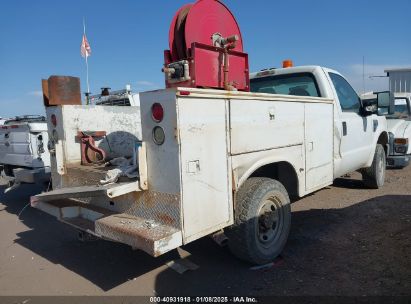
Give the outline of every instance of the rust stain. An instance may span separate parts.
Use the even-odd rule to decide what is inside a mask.
[[[153,192],[150,196],[150,192],[149,194],[148,191],[144,191],[143,198],[143,202],[147,207],[151,207],[155,205],[156,201],[156,194],[155,196]]]
[[[166,225],[171,225],[175,224],[175,220],[173,218],[166,214],[157,214],[157,217],[159,221]]]
[[[130,195],[131,196],[131,200],[135,202],[139,202],[140,200],[140,198],[142,194],[139,192],[133,192],[126,194],[127,199]]]

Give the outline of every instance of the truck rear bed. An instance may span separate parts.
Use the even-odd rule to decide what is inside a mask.
[[[333,103],[329,99],[264,94],[244,93],[181,88],[141,93],[141,126],[140,119],[140,110],[132,107],[59,106],[47,109],[48,117],[55,114],[58,122],[56,128],[49,125],[51,134],[54,130],[59,134],[55,154],[52,158],[54,191],[34,196],[32,206],[54,215],[62,221],[100,237],[128,244],[155,256],[231,225],[233,221],[233,195],[243,181],[261,161],[273,162],[283,157],[291,162],[301,180],[305,182],[305,177],[320,171],[319,177],[299,186],[302,194],[332,182]],[[107,169],[103,167],[81,165],[80,143],[76,138],[77,131],[105,131],[108,136],[95,143],[106,150],[111,157],[125,156],[130,158],[130,148],[136,138],[143,142],[138,159],[140,177],[136,180],[127,180],[108,186],[98,186]],[[315,121],[329,120],[325,128],[311,128],[312,132],[305,129],[305,116]],[[153,103],[160,103],[164,111],[164,118],[157,122],[152,115]],[[164,133],[164,142],[159,144],[154,138],[154,128],[161,128]]]

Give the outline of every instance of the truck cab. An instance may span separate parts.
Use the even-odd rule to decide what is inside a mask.
[[[334,150],[333,154],[334,160],[334,178],[362,168],[370,167],[373,161],[376,145],[380,143],[386,154],[388,150],[387,122],[385,118],[377,115],[376,100],[372,104],[364,103],[346,79],[338,72],[328,68],[317,66],[303,66],[274,69],[269,69],[251,74],[250,80],[251,84],[251,91],[256,92],[302,96],[322,97],[332,99],[334,103],[333,122]]]

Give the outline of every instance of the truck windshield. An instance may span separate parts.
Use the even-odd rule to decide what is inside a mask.
[[[251,92],[261,93],[280,94],[288,95],[305,96],[320,97],[318,86],[315,79],[313,75],[309,73],[300,73],[296,74],[291,74],[275,75],[251,79],[250,82],[251,88]]]
[[[408,118],[410,115],[408,108],[407,101],[405,98],[396,98],[395,101],[395,111],[394,115],[400,118]]]
[[[389,105],[385,106],[379,105],[378,111],[378,115],[384,116],[388,119],[409,119],[411,118],[411,114],[408,103],[406,98],[395,98],[394,105],[394,113],[389,114]]]

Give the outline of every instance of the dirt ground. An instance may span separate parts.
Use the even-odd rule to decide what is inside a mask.
[[[76,230],[59,222],[52,217],[30,207],[23,210],[29,200],[29,196],[40,190],[32,186],[25,186],[12,193],[0,196],[0,295],[245,295],[406,295],[411,296],[411,167],[403,170],[391,170],[387,172],[386,185],[380,190],[363,189],[357,172],[348,178],[336,180],[333,186],[324,189],[294,203],[291,234],[283,254],[271,268],[256,270],[251,270],[249,265],[234,258],[226,248],[221,248],[208,237],[156,259],[126,246],[105,241],[78,242]],[[197,270],[180,274],[164,264],[181,256],[200,266]]]

